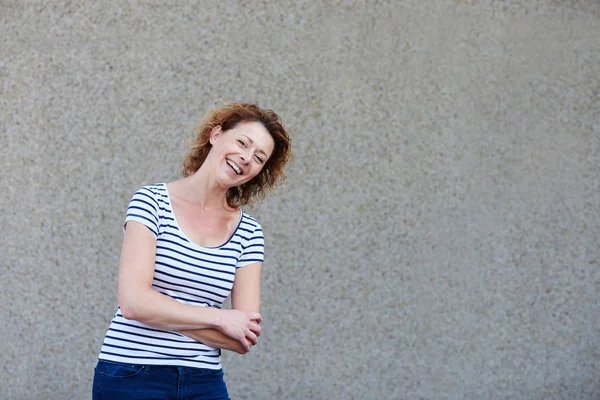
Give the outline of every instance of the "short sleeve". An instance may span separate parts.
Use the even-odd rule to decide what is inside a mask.
[[[157,200],[156,200],[153,192],[149,188],[145,187],[137,191],[132,198],[127,209],[126,218],[123,229],[125,230],[125,227],[128,221],[136,221],[146,226],[153,234],[157,239],[158,235],[159,221],[159,216],[158,212],[159,208]]]
[[[254,263],[264,261],[264,237],[261,225],[257,222],[255,222],[255,227],[243,243],[242,248],[242,253],[236,266],[238,268]]]

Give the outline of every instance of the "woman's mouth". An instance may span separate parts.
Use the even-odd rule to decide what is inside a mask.
[[[242,172],[240,168],[234,163],[228,160],[227,159],[227,164],[234,170],[237,175],[241,175]]]

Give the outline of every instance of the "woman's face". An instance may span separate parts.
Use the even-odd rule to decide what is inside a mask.
[[[211,133],[210,142],[213,146],[209,154],[215,163],[217,180],[227,187],[235,187],[247,182],[258,175],[274,150],[274,140],[261,122],[249,121],[240,123],[228,131],[222,131],[220,126],[214,128]]]

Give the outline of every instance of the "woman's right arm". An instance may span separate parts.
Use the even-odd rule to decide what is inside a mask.
[[[121,252],[118,282],[118,301],[124,318],[139,321],[147,325],[161,329],[180,331],[199,329],[215,329],[227,336],[241,343],[247,350],[251,346],[246,337],[260,333],[260,326],[252,320],[260,321],[261,317],[259,313],[253,312],[243,312],[235,310],[221,310],[210,307],[201,307],[183,304],[157,291],[152,288],[156,249],[156,239],[150,230],[142,224],[136,221],[127,221]]]
[[[196,330],[192,330],[178,331],[182,334],[207,345],[217,348],[233,351],[240,354],[246,354],[250,349],[250,347],[246,347],[240,342],[225,335],[218,330],[214,329],[200,329]],[[247,337],[249,344],[253,346],[257,344],[257,339],[260,333],[256,333],[256,335],[251,338]]]

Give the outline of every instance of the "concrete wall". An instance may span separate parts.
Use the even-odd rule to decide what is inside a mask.
[[[218,101],[254,101],[279,112],[293,136],[296,157],[286,185],[251,213],[262,221],[267,237],[263,309],[265,335],[249,356],[227,355],[223,363],[233,399],[600,399],[600,1],[474,0],[211,2],[142,0],[114,2],[0,1],[0,122],[2,194],[0,198],[0,399],[88,399],[93,370],[105,330],[116,306],[116,273],[125,207],[133,192],[143,184],[176,179],[193,125]]]

